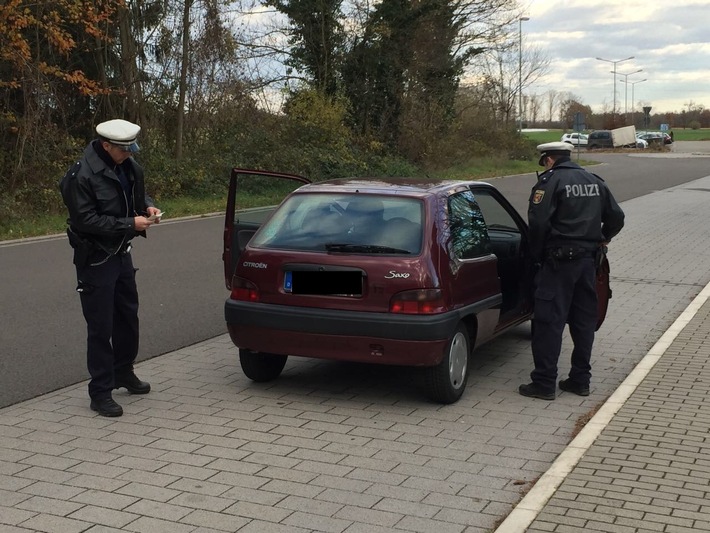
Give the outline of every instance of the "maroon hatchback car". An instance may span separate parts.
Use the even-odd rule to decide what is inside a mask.
[[[532,318],[532,267],[529,257],[526,224],[507,200],[490,183],[471,181],[424,181],[398,178],[346,179],[314,183],[300,176],[241,169],[232,170],[224,234],[225,281],[231,294],[225,305],[225,317],[232,340],[238,348],[243,372],[254,381],[269,381],[279,376],[289,355],[347,361],[425,367],[428,396],[441,403],[457,402],[466,387],[471,351],[509,328]],[[298,185],[263,221],[251,219],[253,213],[236,213],[236,196],[256,179],[266,179]]]

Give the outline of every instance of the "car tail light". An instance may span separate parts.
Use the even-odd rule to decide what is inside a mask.
[[[258,288],[254,283],[238,276],[233,276],[231,286],[231,296],[232,300],[255,302],[259,301],[260,297]]]
[[[438,289],[419,289],[402,292],[394,295],[390,301],[390,312],[404,314],[434,314],[444,312],[446,308],[441,291]]]

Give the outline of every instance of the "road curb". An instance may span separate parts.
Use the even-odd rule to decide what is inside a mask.
[[[558,488],[574,468],[582,457],[656,364],[676,338],[710,298],[710,283],[708,283],[647,353],[627,377],[553,463],[501,524],[493,533],[523,533],[537,517]]]

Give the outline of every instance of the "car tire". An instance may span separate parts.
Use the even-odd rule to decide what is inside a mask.
[[[457,328],[447,344],[442,361],[437,365],[426,369],[427,373],[427,391],[431,400],[444,404],[451,404],[459,400],[465,390],[468,377],[470,351],[471,351],[468,331],[464,324],[459,324]]]
[[[277,378],[281,373],[289,356],[258,352],[246,349],[239,349],[240,364],[243,371],[246,376],[253,381],[258,382],[266,382]]]

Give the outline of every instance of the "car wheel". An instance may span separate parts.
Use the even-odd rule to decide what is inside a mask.
[[[450,404],[459,400],[465,389],[468,377],[470,346],[469,335],[465,325],[459,324],[446,346],[443,359],[438,365],[427,369],[427,384],[429,397],[434,401],[445,404]]]
[[[278,377],[282,371],[289,356],[258,352],[246,349],[239,349],[240,364],[245,375],[252,380],[256,382],[263,382],[270,381]]]

